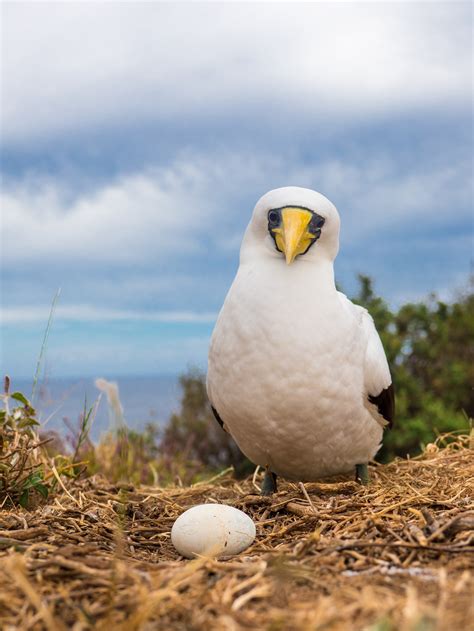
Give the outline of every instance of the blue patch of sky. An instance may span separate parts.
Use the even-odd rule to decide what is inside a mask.
[[[66,204],[103,186],[122,174],[139,173],[151,167],[166,167],[182,155],[213,156],[228,152],[245,161],[251,156],[279,158],[279,168],[266,174],[265,189],[290,184],[310,185],[318,189],[318,166],[331,159],[359,167],[389,159],[392,178],[452,167],[468,172],[472,162],[472,116],[469,103],[460,102],[448,108],[418,107],[402,114],[382,109],[373,115],[352,115],[349,101],[345,112],[333,116],[308,110],[307,102],[299,115],[294,95],[290,108],[280,101],[249,96],[248,103],[228,104],[220,109],[189,108],[185,116],[179,114],[138,119],[128,115],[118,122],[78,122],[66,130],[21,139],[3,147],[1,168],[6,187],[31,175],[61,183]],[[58,286],[63,288],[61,304],[93,304],[124,309],[218,311],[238,264],[238,245],[220,249],[214,236],[200,235],[201,251],[181,256],[179,250],[164,261],[150,252],[146,262],[99,264],[86,258],[78,263],[67,258],[38,261],[18,260],[3,270],[4,301],[11,305],[48,305]],[[356,273],[368,273],[375,277],[377,290],[395,304],[437,288],[443,292],[465,282],[472,255],[470,238],[472,196],[464,195],[461,207],[451,208],[449,196],[432,211],[427,208],[422,221],[410,222],[409,215],[391,225],[381,227],[368,241],[360,231],[353,237],[343,223],[342,248],[336,263],[337,278],[348,295],[357,291]],[[60,357],[70,349],[103,344],[105,359],[90,351],[97,368],[114,368],[113,350],[128,342],[120,358],[120,371],[127,371],[127,353],[131,353],[128,372],[179,372],[186,364],[186,340],[195,340],[188,357],[205,365],[205,342],[213,326],[209,323],[105,322],[75,322],[57,319],[51,333],[50,350],[63,374],[95,374],[85,355],[78,355],[77,365]],[[25,375],[33,372],[45,324],[25,322],[4,327],[2,360],[6,369]],[[243,233],[256,199],[265,192],[259,180],[225,198],[225,236],[237,237]],[[339,208],[344,221],[357,201],[348,199],[343,184],[336,190],[322,190]],[[175,353],[170,346],[166,360],[154,362],[151,350],[165,343],[181,345]],[[282,181],[282,173],[295,169],[304,173],[305,181]],[[155,278],[176,280],[159,289],[152,289]],[[133,285],[140,278],[140,289],[122,290]]]
[[[47,344],[45,360],[41,373],[56,378],[60,377],[103,376],[107,377],[148,374],[176,375],[190,366],[205,368],[205,349],[213,327],[213,322],[177,323],[117,320],[104,322],[65,321],[58,318],[53,321]],[[3,373],[23,378],[34,375],[40,354],[46,323],[23,323],[20,328],[15,324],[3,326],[3,351],[1,359],[1,369]]]
[[[420,112],[416,115],[380,116],[371,120],[331,119],[321,120],[320,116],[292,120],[293,112],[286,113],[278,123],[273,125],[266,115],[260,118],[251,111],[240,121],[229,115],[223,120],[188,120],[184,126],[174,121],[164,124],[159,121],[152,121],[131,125],[88,127],[79,131],[33,139],[27,144],[19,143],[3,146],[2,171],[5,177],[14,179],[30,172],[49,175],[61,174],[74,189],[81,191],[93,184],[99,185],[117,174],[143,170],[151,165],[166,166],[183,151],[196,151],[201,154],[230,150],[244,154],[275,152],[279,155],[305,164],[331,157],[359,163],[369,156],[377,153],[395,157],[402,170],[422,157],[425,166],[432,164],[442,164],[448,154],[469,157],[472,144],[472,126],[470,109],[466,108],[458,112]]]

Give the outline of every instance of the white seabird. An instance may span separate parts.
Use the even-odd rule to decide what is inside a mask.
[[[239,269],[217,320],[210,345],[207,383],[208,395],[217,419],[233,437],[242,451],[252,462],[267,468],[262,493],[270,493],[276,489],[276,475],[300,481],[308,481],[353,470],[360,481],[367,482],[367,464],[380,448],[384,426],[392,423],[395,408],[392,381],[383,347],[373,321],[367,310],[353,303],[335,287],[333,263],[339,248],[340,217],[335,206],[319,192],[297,187],[285,187],[268,192],[257,203],[242,242]]]

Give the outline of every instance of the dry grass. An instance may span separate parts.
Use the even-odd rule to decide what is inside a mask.
[[[273,631],[358,629],[415,631],[473,629],[474,497],[474,453],[465,436],[446,446],[431,445],[421,457],[372,467],[372,483],[366,488],[349,481],[301,485],[286,483],[272,499],[258,497],[251,479],[239,482],[224,476],[208,483],[180,488],[112,486],[97,478],[71,482],[47,503],[29,512],[22,509],[0,511],[0,627],[5,631],[16,629],[115,629],[217,630],[266,629]],[[178,514],[193,505],[210,501],[227,503],[247,511],[257,523],[257,539],[253,546],[235,558],[218,561],[203,557],[189,562],[178,557],[170,542],[170,529]]]

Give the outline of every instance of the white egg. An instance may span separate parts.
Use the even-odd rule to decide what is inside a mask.
[[[231,556],[240,553],[252,544],[256,535],[255,524],[249,516],[240,510],[230,506],[221,504],[203,504],[195,506],[181,514],[175,522],[172,528],[171,535],[172,542],[179,554],[188,558],[192,558],[196,555],[203,555],[217,557]]]

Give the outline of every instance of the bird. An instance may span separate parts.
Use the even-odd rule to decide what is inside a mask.
[[[392,426],[395,410],[393,382],[384,349],[372,318],[366,309],[351,302],[335,285],[334,262],[339,249],[340,217],[335,205],[322,194],[307,188],[289,186],[269,191],[258,200],[242,240],[239,267],[216,321],[209,347],[207,379],[207,393],[216,420],[233,438],[245,456],[265,471],[261,491],[264,496],[277,492],[277,478],[308,482],[338,474],[355,472],[355,479],[362,484],[369,483],[368,466],[381,446],[384,429]]]

